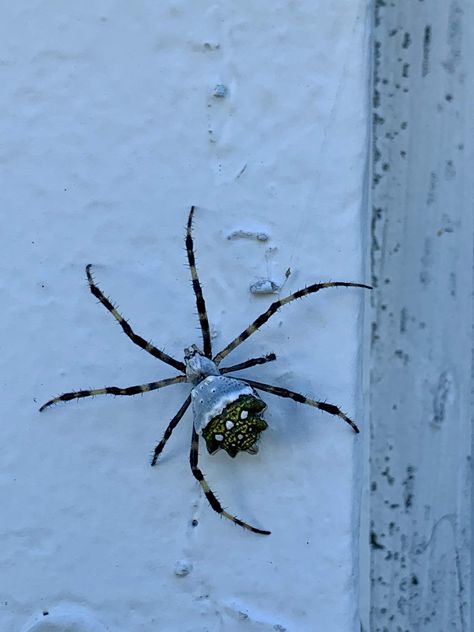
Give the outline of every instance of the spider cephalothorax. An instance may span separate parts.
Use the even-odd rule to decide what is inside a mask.
[[[156,358],[178,370],[180,374],[163,380],[124,388],[113,386],[100,389],[84,390],[65,393],[48,401],[41,407],[40,411],[57,402],[104,394],[124,395],[128,396],[159,389],[177,383],[188,382],[192,384],[192,390],[166,429],[162,438],[155,448],[151,464],[155,465],[160,454],[178,423],[192,402],[193,420],[190,457],[190,464],[193,475],[200,484],[212,508],[218,513],[244,528],[256,533],[268,535],[269,531],[254,527],[225,511],[208,485],[198,465],[199,432],[204,437],[208,451],[212,454],[222,448],[233,458],[241,450],[253,454],[258,451],[257,442],[261,434],[268,426],[262,415],[267,406],[258,394],[258,390],[309,405],[342,419],[358,434],[357,425],[335,405],[309,398],[288,389],[251,380],[225,376],[225,374],[238,371],[275,360],[276,356],[272,353],[228,367],[219,368],[221,361],[232,351],[262,326],[282,306],[297,299],[325,288],[336,287],[355,287],[371,289],[369,285],[347,282],[330,282],[313,284],[276,301],[223,349],[213,357],[209,323],[204,299],[196,268],[192,235],[193,206],[190,210],[187,224],[186,247],[203,339],[203,351],[194,345],[186,349],[183,363],[160,350],[137,334],[97,286],[92,277],[90,264],[85,267],[91,292],[117,320],[125,334],[136,344]]]

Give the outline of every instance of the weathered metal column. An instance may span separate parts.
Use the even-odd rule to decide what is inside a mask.
[[[372,422],[371,467],[371,607],[370,632],[469,631],[471,591],[469,586],[471,511],[472,366],[473,196],[474,191],[473,112],[474,7],[471,1],[440,2],[404,0],[394,3],[376,1],[375,40],[373,201],[372,244],[374,319],[372,333],[371,410]]]

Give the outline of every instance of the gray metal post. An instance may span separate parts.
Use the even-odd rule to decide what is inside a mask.
[[[371,632],[462,631],[470,630],[469,548],[471,520],[471,409],[474,158],[473,145],[473,75],[474,7],[471,1],[438,2],[403,0],[396,3],[376,1],[375,41],[373,202],[372,243],[374,318],[372,335],[371,410],[372,417],[370,526],[371,556]]]

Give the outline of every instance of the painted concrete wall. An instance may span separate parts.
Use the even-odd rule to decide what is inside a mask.
[[[0,561],[0,629],[28,631],[311,631],[338,632],[357,629],[357,553],[361,442],[342,421],[296,403],[267,396],[269,425],[257,456],[202,455],[203,470],[226,509],[273,533],[265,539],[243,531],[213,513],[191,475],[188,462],[191,422],[189,414],[175,432],[158,468],[149,467],[150,452],[190,389],[182,385],[132,398],[106,396],[64,404],[39,415],[38,406],[55,394],[79,388],[134,385],[174,374],[172,370],[134,346],[88,290],[83,266],[93,263],[97,282],[141,334],[179,359],[185,346],[200,339],[184,249],[184,228],[189,205],[198,205],[195,228],[198,261],[217,349],[222,347],[275,298],[250,293],[249,287],[263,278],[283,286],[282,295],[319,280],[364,280],[365,178],[367,163],[368,1],[255,3],[149,2],[40,3],[30,0],[0,9],[2,221],[2,333],[0,352],[2,365],[0,493],[2,507]],[[286,307],[232,355],[235,362],[274,350],[279,360],[247,374],[339,405],[366,430],[361,397],[362,290],[329,290]]]
[[[472,108],[474,93],[472,77],[474,4],[469,1],[454,0],[449,2],[377,2],[375,33],[373,244],[374,308],[371,391],[371,544],[372,614],[365,628],[373,632],[397,631],[466,632],[471,628],[471,591],[470,560],[472,453],[472,389],[473,173],[474,157]]]

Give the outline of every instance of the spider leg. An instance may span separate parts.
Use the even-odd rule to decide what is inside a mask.
[[[195,207],[191,206],[188,219],[186,239],[185,241],[189,266],[191,271],[193,289],[196,297],[196,302],[203,340],[203,347],[204,355],[208,358],[212,358],[212,350],[209,321],[207,314],[206,307],[202,291],[197,272],[194,251],[192,233],[192,223]]]
[[[273,302],[267,310],[259,316],[243,331],[212,359],[218,365],[222,360],[226,356],[269,320],[270,317],[280,309],[283,305],[309,294],[317,292],[322,289],[332,287],[356,287],[372,289],[369,285],[347,282],[327,282],[325,283],[313,284],[288,296]]]
[[[183,362],[178,361],[162,351],[158,349],[153,345],[134,332],[130,325],[124,318],[115,308],[110,301],[102,292],[94,282],[91,271],[91,264],[86,265],[86,273],[91,293],[97,298],[114,317],[118,322],[127,336],[137,345],[158,359],[172,366],[183,373],[185,372],[185,366]]]
[[[354,431],[354,432],[359,433],[359,429],[353,421],[335,405],[307,398],[301,394],[288,390],[288,389],[266,384],[251,380],[241,380],[258,390],[262,390],[280,397],[290,398],[297,402],[309,405],[328,413],[339,417],[349,424]]]
[[[83,390],[65,393],[48,401],[39,408],[40,413],[50,406],[61,401],[69,401],[73,399],[77,399],[105,394],[120,395],[130,396],[155,390],[174,384],[187,381],[185,376],[175,376],[177,377],[168,378],[155,382],[122,388],[114,386],[90,390]]]
[[[276,356],[273,352],[262,357],[257,358],[253,358],[239,364],[234,365],[230,367],[221,368],[219,373],[223,374],[235,371],[241,370],[272,361],[276,360]]]
[[[191,394],[186,399],[183,404],[179,410],[170,422],[164,433],[163,437],[160,441],[155,448],[151,463],[152,466],[155,466],[158,458],[164,448],[172,433],[174,429],[178,424],[181,420],[185,413],[191,402]]]
[[[200,484],[209,503],[214,511],[230,520],[240,526],[255,533],[265,535],[269,535],[271,532],[254,527],[232,515],[225,511],[207,483],[202,472],[198,466],[199,444],[199,436],[193,425],[191,448],[190,453],[190,464],[193,475]]]

